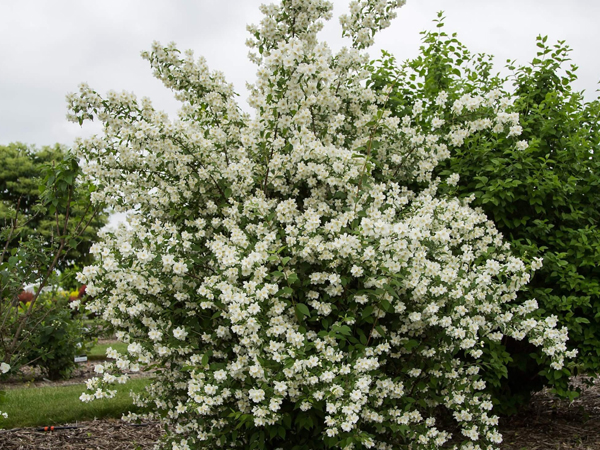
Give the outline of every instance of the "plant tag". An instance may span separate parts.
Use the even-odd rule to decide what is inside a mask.
[[[74,358],[74,362],[76,363],[87,362],[87,356],[77,356]]]

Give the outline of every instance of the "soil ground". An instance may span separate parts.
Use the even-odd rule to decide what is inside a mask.
[[[582,388],[582,395],[572,402],[557,399],[545,391],[535,394],[530,406],[516,416],[501,420],[500,429],[504,438],[502,450],[600,450],[600,379],[595,380],[592,385],[584,385],[581,379],[573,381]]]

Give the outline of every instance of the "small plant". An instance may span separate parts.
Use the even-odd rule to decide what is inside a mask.
[[[1,363],[0,364],[0,379],[1,379],[10,371],[11,367],[7,364],[3,362]],[[0,390],[0,408],[1,408],[5,400],[6,395],[6,391]],[[8,416],[8,414],[0,409],[0,418],[2,418],[6,419]]]
[[[85,332],[83,322],[78,318],[73,317],[73,312],[69,306],[69,300],[66,294],[60,295],[49,293],[40,298],[31,318],[32,322],[38,324],[35,328],[28,331],[28,344],[24,352],[24,359],[28,365],[40,367],[50,380],[67,379],[76,365],[74,361],[75,356],[86,354],[91,347],[92,341],[89,335]]]

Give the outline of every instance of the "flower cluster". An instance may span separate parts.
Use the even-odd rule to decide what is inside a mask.
[[[170,424],[165,444],[174,449],[221,447],[248,448],[345,448],[439,448],[452,437],[439,423],[440,410],[447,410],[460,427],[464,449],[493,449],[501,440],[479,364],[486,348],[506,335],[542,346],[558,368],[564,363],[567,336],[551,319],[535,320],[536,303],[514,304],[516,293],[529,279],[531,270],[512,254],[488,218],[462,200],[439,197],[431,172],[438,162],[448,157],[447,145],[457,145],[474,130],[495,129],[508,137],[518,134],[515,118],[504,113],[502,96],[468,96],[446,107],[457,125],[441,134],[422,127],[418,109],[400,121],[378,104],[382,99],[365,84],[367,55],[360,50],[371,43],[374,32],[386,26],[401,2],[372,0],[352,4],[352,14],[343,20],[345,32],[352,34],[354,45],[335,54],[315,37],[322,20],[331,17],[331,3],[321,0],[285,0],[279,5],[262,6],[264,21],[250,29],[258,70],[249,101],[255,112],[253,118],[241,112],[222,74],[209,71],[204,60],[156,43],[144,57],[184,106],[175,122],[129,93],[101,96],[85,85],[69,99],[74,122],[97,118],[104,123],[104,136],[80,141],[76,148],[88,177],[99,186],[94,199],[129,212],[127,225],[101,233],[101,242],[91,247],[97,261],[77,275],[93,299],[86,307],[114,324],[119,339],[128,344],[127,355],[111,351],[114,361],[98,366],[82,401],[114,396],[110,384],[126,382],[128,374],[150,366],[159,369],[147,393],[134,399],[149,415]],[[473,119],[482,108],[495,113],[490,123]],[[414,193],[406,185],[416,181],[429,183],[429,188]]]

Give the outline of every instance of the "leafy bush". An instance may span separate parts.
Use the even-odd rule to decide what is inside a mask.
[[[69,305],[70,301],[66,293],[45,293],[40,298],[29,323],[35,324],[35,327],[25,330],[23,338],[27,338],[27,345],[22,351],[24,355],[24,360],[28,365],[40,367],[49,379],[53,380],[69,378],[73,370],[77,365],[74,361],[75,356],[85,354],[91,347],[92,337],[88,335],[80,319],[73,317],[73,313]]]
[[[489,352],[507,335],[541,347],[548,370],[561,370],[566,356],[566,329],[557,329],[554,318],[535,319],[536,302],[515,303],[516,293],[529,279],[530,265],[513,256],[491,221],[464,201],[439,195],[431,174],[456,137],[450,129],[431,131],[422,124],[430,119],[415,113],[397,120],[385,103],[389,88],[380,96],[366,85],[368,56],[363,50],[371,44],[375,33],[388,25],[401,1],[353,1],[350,15],[342,17],[343,30],[354,44],[334,55],[315,35],[331,15],[331,3],[319,0],[305,0],[261,7],[265,17],[259,26],[249,26],[259,74],[249,101],[256,114],[251,118],[237,107],[233,90],[220,73],[209,71],[204,60],[157,43],[145,55],[156,75],[184,103],[178,121],[171,122],[146,99],[138,102],[133,95],[110,93],[105,99],[85,85],[68,97],[73,122],[98,119],[104,123],[105,136],[79,141],[76,148],[86,174],[99,186],[93,197],[123,211],[135,206],[127,226],[102,233],[102,241],[91,248],[98,261],[78,274],[93,299],[87,308],[111,321],[128,347],[127,354],[110,353],[116,360],[96,367],[99,376],[89,380],[85,401],[115,395],[110,384],[127,382],[126,370],[156,367],[156,376],[147,394],[136,398],[137,403],[169,427],[164,446],[174,449],[233,447],[248,449],[402,448],[439,449],[451,437],[444,419],[457,424],[464,447],[493,449],[501,439],[481,369]],[[493,118],[499,136],[518,147],[518,116],[506,114],[505,96],[493,94],[482,99],[467,97],[468,108],[456,111],[443,98],[439,101],[457,125],[474,127],[480,115]],[[429,187],[416,193],[406,187],[420,182]]]
[[[543,257],[543,266],[526,289],[519,293],[517,302],[523,304],[536,298],[540,305],[540,312],[557,318],[560,325],[568,327],[571,348],[579,349],[584,372],[598,373],[600,366],[600,214],[600,158],[599,101],[584,102],[582,93],[573,90],[577,67],[563,68],[571,50],[561,41],[550,47],[545,37],[537,37],[538,54],[529,66],[508,65],[513,75],[506,79],[493,73],[491,56],[471,54],[457,39],[441,30],[443,17],[439,14],[437,31],[425,33],[420,56],[398,67],[388,54],[374,68],[371,82],[375,90],[382,91],[395,79],[394,86],[387,103],[398,118],[421,110],[421,126],[428,130],[439,128],[457,137],[449,148],[451,157],[436,168],[435,175],[443,178],[440,191],[463,198],[473,195],[473,206],[482,208],[510,243],[513,254],[526,261]],[[547,371],[540,361],[544,353],[529,344],[506,338],[490,353],[485,378],[495,386],[494,397],[505,412],[512,412],[518,404],[528,399],[530,392],[550,383],[558,394],[573,396],[568,387],[569,370]],[[503,97],[508,113],[520,118],[514,129],[522,132],[517,146],[487,117],[481,117],[478,125],[467,128],[453,120],[453,114],[435,100],[443,95],[455,109],[471,107],[462,99],[473,96],[482,99],[496,92]],[[502,89],[510,83],[513,87],[510,93]]]

